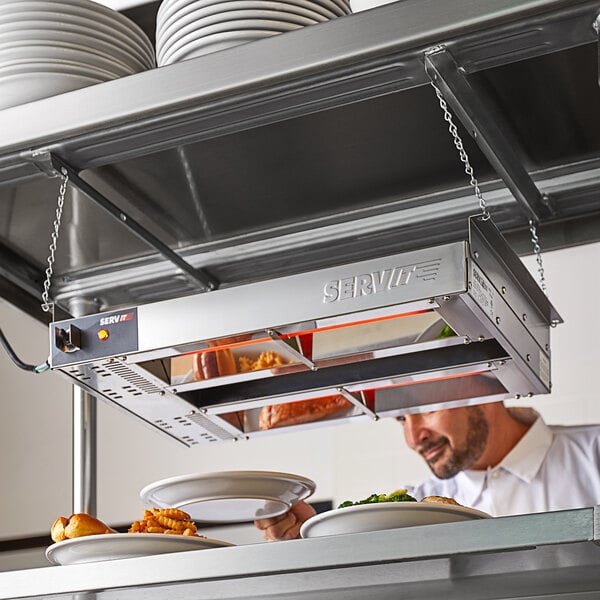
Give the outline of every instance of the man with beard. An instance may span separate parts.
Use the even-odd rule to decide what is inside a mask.
[[[478,509],[495,516],[551,511],[590,506],[600,504],[600,426],[547,426],[536,412],[528,408],[507,408],[500,402],[399,416],[408,446],[420,454],[431,469],[433,476],[414,488],[409,488],[409,493],[419,500],[427,496],[440,496],[453,498],[464,506]],[[316,513],[310,505],[300,501],[286,515],[254,522],[267,541],[297,538],[303,522]]]

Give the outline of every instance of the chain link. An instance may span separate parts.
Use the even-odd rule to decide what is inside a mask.
[[[546,288],[545,277],[543,263],[541,254],[541,250],[535,224],[533,220],[529,220],[529,225],[531,236],[531,240],[533,244],[534,252],[536,260],[538,267],[538,272],[540,280],[540,286],[543,292],[547,294]]]
[[[449,110],[441,91],[432,81],[431,84],[434,89],[439,102],[440,107],[444,114],[444,119],[448,124],[449,131],[453,138],[454,144],[459,153],[460,159],[464,165],[466,173],[470,179],[470,183],[474,190],[476,196],[478,200],[483,219],[487,220],[491,218],[477,180],[474,175],[474,171],[470,163],[461,138],[457,128],[453,121],[453,117]]]
[[[448,124],[449,131],[453,138],[454,144],[465,167],[465,171],[470,179],[470,183],[473,188],[478,199],[483,219],[486,220],[491,217],[480,189],[472,167],[471,166],[461,138],[441,91],[432,81],[431,83],[439,102],[440,107],[444,114],[444,119]],[[543,292],[546,293],[546,287],[543,263],[536,228],[533,220],[529,220],[529,226],[540,279],[540,286]]]
[[[52,306],[49,300],[49,293],[55,258],[55,254],[59,235],[59,231],[62,217],[65,196],[69,179],[66,169],[62,167],[61,172],[62,181],[59,190],[55,219],[53,223],[53,231],[51,235],[51,242],[49,246],[49,255],[47,260],[48,266],[45,271],[46,278],[43,285],[44,289],[42,296],[42,302],[41,307],[44,312],[49,312]]]

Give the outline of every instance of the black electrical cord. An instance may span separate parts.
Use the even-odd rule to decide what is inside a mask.
[[[16,366],[24,370],[38,374],[47,371],[50,367],[47,362],[37,366],[28,364],[20,360],[10,345],[4,334],[0,328],[0,343],[7,353],[10,358]]]

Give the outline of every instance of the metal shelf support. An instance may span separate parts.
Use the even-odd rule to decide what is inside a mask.
[[[33,152],[29,158],[43,171],[52,176],[62,172],[68,175],[70,183],[82,192],[98,205],[157,251],[165,258],[179,268],[187,279],[197,289],[204,291],[211,291],[218,288],[219,282],[207,272],[201,269],[196,269],[129,215],[123,211],[91,185],[79,176],[79,172],[56,155],[49,152]]]
[[[512,193],[525,212],[527,219],[539,223],[542,218],[550,218],[552,214],[547,199],[544,199],[496,122],[491,110],[473,88],[446,47],[440,46],[429,50],[425,55],[425,70],[430,79],[441,91],[446,101],[474,139],[492,166]]]

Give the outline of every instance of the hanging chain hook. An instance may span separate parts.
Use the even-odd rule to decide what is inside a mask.
[[[435,92],[439,102],[440,107],[444,114],[444,119],[448,124],[449,131],[453,138],[454,144],[459,153],[460,160],[463,162],[466,174],[470,179],[470,183],[478,200],[483,220],[489,220],[491,216],[488,210],[477,180],[474,175],[474,171],[471,165],[458,130],[454,123],[452,115],[449,110],[446,102],[440,89],[439,89],[432,80],[431,84]]]
[[[60,173],[62,180],[59,190],[55,219],[53,223],[53,230],[51,236],[51,242],[49,246],[49,255],[47,261],[48,266],[45,271],[45,280],[43,285],[44,289],[42,296],[42,302],[41,307],[44,312],[49,312],[53,307],[53,303],[49,303],[49,293],[53,271],[55,257],[64,204],[65,196],[69,179],[67,169],[62,167]]]
[[[541,250],[535,224],[533,220],[529,220],[529,226],[531,235],[531,239],[534,249],[534,253],[538,267],[538,272],[540,280],[540,286],[543,292],[547,294],[545,279],[544,268],[541,254]]]

